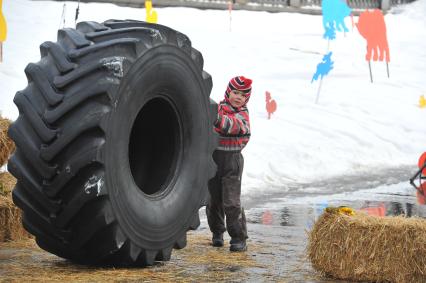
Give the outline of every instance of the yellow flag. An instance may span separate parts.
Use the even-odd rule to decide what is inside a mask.
[[[147,14],[149,13],[152,8],[152,2],[147,0],[146,2],[145,0],[145,6]]]
[[[157,23],[157,12],[155,10],[151,10],[151,12],[147,17],[146,21],[150,23]]]
[[[0,42],[4,42],[6,40],[7,32],[7,26],[6,21],[2,12],[2,1],[4,0],[0,0]]]
[[[153,23],[157,23],[157,12],[153,9],[152,8],[152,2],[150,1],[145,1],[146,15],[146,22]]]
[[[419,104],[420,108],[425,108],[426,106],[426,100],[424,96],[425,95],[421,95],[419,100]]]

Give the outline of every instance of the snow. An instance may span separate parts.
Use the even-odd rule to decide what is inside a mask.
[[[295,13],[279,13],[232,11],[232,31],[228,11],[202,10],[187,8],[154,8],[158,14],[159,23],[173,28],[189,36],[194,47],[202,52],[205,62],[204,69],[212,75],[214,85],[211,95],[216,101],[221,100],[229,79],[236,75],[243,75],[253,79],[253,93],[249,104],[252,132],[252,138],[244,151],[245,163],[243,179],[243,194],[259,194],[270,191],[286,191],[298,184],[329,180],[341,176],[365,176],[378,170],[397,169],[415,171],[418,158],[426,149],[426,109],[418,106],[419,97],[426,94],[426,0],[419,0],[408,5],[394,7],[385,17],[387,27],[391,61],[389,65],[390,79],[386,73],[386,64],[382,62],[371,62],[374,83],[370,82],[368,65],[365,59],[366,42],[352,26],[350,18],[346,18],[350,33],[338,33],[336,40],[330,42],[329,50],[333,52],[334,69],[323,80],[318,104],[314,104],[320,81],[310,82],[318,64],[327,50],[327,43],[322,37],[322,17]],[[0,110],[4,116],[16,120],[18,113],[13,101],[14,94],[27,85],[24,69],[29,62],[36,62],[40,59],[39,46],[43,41],[56,41],[57,30],[61,26],[61,18],[64,2],[66,6],[66,27],[74,27],[76,2],[5,0],[3,4],[3,12],[8,24],[8,37],[4,45],[4,62],[0,64]],[[101,3],[81,3],[79,20],[104,21],[110,19],[131,19],[144,20],[146,10]],[[265,106],[265,91],[269,91],[278,104],[277,112],[268,121]]]

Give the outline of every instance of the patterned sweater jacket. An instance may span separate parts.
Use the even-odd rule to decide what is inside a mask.
[[[224,100],[219,103],[218,108],[218,118],[215,122],[215,131],[220,134],[218,150],[231,151],[241,151],[245,147],[248,142],[250,138],[250,130],[249,113],[246,105],[239,108],[235,108],[226,100]]]

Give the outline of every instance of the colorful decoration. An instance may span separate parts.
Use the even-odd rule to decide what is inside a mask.
[[[152,1],[145,1],[146,17],[146,22],[153,23],[157,23],[158,17],[157,18],[157,13],[152,7]]]
[[[2,1],[4,0],[0,0],[0,62],[4,61],[3,60],[3,42],[6,41],[7,35],[7,24],[4,16],[2,12]]]
[[[276,111],[277,107],[276,101],[271,98],[271,95],[269,91],[266,91],[265,94],[266,104],[266,108],[268,115],[268,119],[270,119],[272,114]]]
[[[386,215],[386,209],[384,203],[379,203],[379,204],[375,206],[371,206],[371,205],[361,208],[360,207],[360,211],[362,211],[369,215],[374,216],[382,217]]]
[[[321,63],[318,64],[316,71],[312,78],[311,83],[321,77],[320,82],[317,93],[316,99],[316,103],[318,103],[322,82],[323,77],[329,73],[333,68],[334,63],[331,59],[332,52],[328,50],[330,50],[330,40],[334,40],[336,37],[336,31],[342,32],[348,32],[349,30],[346,26],[345,21],[344,21],[346,17],[351,15],[352,9],[342,0],[322,0],[322,9],[324,33],[323,38],[328,40],[328,43],[326,53],[323,58]]]
[[[422,191],[423,189],[423,193],[422,193],[418,191],[416,193],[417,200],[418,204],[423,205],[425,205],[426,203],[426,196],[425,198],[426,190],[426,183],[423,183],[421,186]]]
[[[322,82],[323,77],[327,75],[333,68],[334,63],[331,59],[332,53],[331,51],[324,55],[322,61],[317,66],[316,71],[312,78],[311,83],[315,80],[317,80],[321,75],[320,84],[318,90],[316,99],[316,103],[318,103]]]
[[[421,108],[425,108],[426,106],[426,100],[424,96],[425,95],[421,95],[419,101],[419,107]]]
[[[390,62],[390,57],[388,44],[386,30],[386,26],[382,12],[378,9],[374,9],[372,12],[367,10],[361,13],[359,17],[358,23],[355,24],[357,28],[360,33],[367,41],[367,51],[365,59],[370,62],[372,54],[373,52],[373,61],[381,61],[386,60],[386,62]]]
[[[426,152],[423,152],[418,161],[418,168],[421,169],[425,166],[426,162]],[[424,168],[421,173],[424,175],[426,175],[426,168]]]
[[[340,0],[323,0],[322,3],[323,25],[325,32],[323,36],[326,39],[331,40],[335,39],[336,30],[340,32],[342,31],[347,32],[349,31],[344,22],[345,17],[349,16],[351,14],[351,10],[348,5],[344,2]]]
[[[323,61],[318,64],[317,65],[316,71],[312,78],[311,83],[315,80],[318,80],[319,76],[321,76],[321,81],[324,76],[325,76],[333,69],[333,65],[334,63],[331,59],[332,53],[331,51],[324,55],[322,60]]]
[[[414,176],[410,178],[410,184],[416,189],[417,193],[417,197],[418,203],[423,205],[425,204],[426,190],[426,152],[423,152],[420,157],[418,161],[418,167],[419,169]]]
[[[426,166],[425,168],[426,162],[426,152],[423,152],[418,161],[418,167],[420,170],[418,171],[421,171],[420,180],[421,183],[419,185],[416,189],[417,189],[417,200],[419,204],[424,205],[425,205],[426,191],[426,183],[422,177],[426,176]]]
[[[374,9],[372,12],[367,10],[361,13],[359,17],[358,23],[355,24],[359,32],[367,41],[367,52],[365,58],[369,62],[370,75],[370,79],[372,83],[373,81],[370,61],[372,56],[374,61],[386,61],[387,67],[387,75],[389,78],[389,69],[388,64],[390,61],[390,56],[388,43],[387,38],[386,26],[382,12],[378,9]]]

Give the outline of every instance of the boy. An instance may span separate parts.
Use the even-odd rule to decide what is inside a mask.
[[[207,218],[210,229],[213,234],[212,241],[212,245],[216,247],[221,247],[224,245],[223,238],[223,233],[227,230],[231,237],[230,246],[230,251],[245,251],[247,248],[246,242],[247,236],[246,224],[244,212],[241,208],[240,196],[241,194],[241,179],[244,161],[241,152],[248,142],[250,137],[250,131],[249,114],[246,105],[251,94],[251,88],[252,80],[248,79],[243,76],[238,76],[231,79],[225,93],[225,98],[218,106],[218,117],[214,124],[215,131],[219,133],[219,145],[213,154],[213,158],[217,165],[217,172],[214,178],[209,181],[209,189],[210,197],[206,209]],[[223,221],[226,215],[226,229]]]

